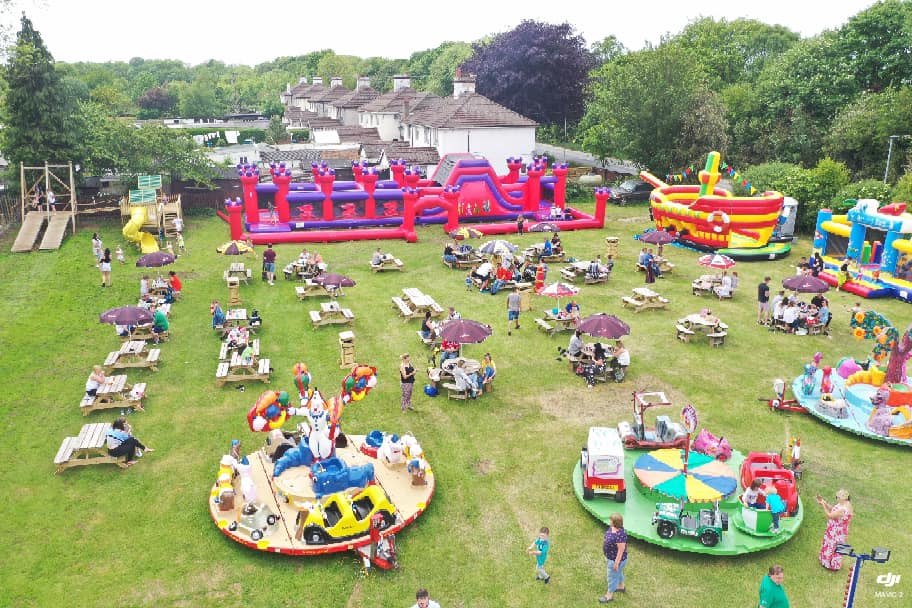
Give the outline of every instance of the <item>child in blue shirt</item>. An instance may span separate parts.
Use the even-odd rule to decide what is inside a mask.
[[[786,511],[786,506],[783,500],[778,495],[778,491],[775,486],[771,486],[766,496],[766,502],[772,516],[772,532],[778,535],[781,531],[779,526],[780,516]]]
[[[473,279],[470,272],[466,275],[465,280],[466,290],[468,291],[472,291],[473,285]]]
[[[542,527],[538,536],[528,548],[527,552],[532,555],[536,556],[536,580],[542,580],[545,584],[549,583],[551,576],[545,571],[544,566],[550,548],[549,533],[549,528]]]

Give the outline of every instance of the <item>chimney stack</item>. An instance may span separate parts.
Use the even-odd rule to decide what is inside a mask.
[[[370,88],[370,78],[367,76],[359,76],[357,79],[357,84],[356,88],[360,89],[361,88]]]
[[[298,84],[306,84],[307,82],[307,77],[305,76],[303,76],[299,78]]]
[[[330,82],[330,86],[333,87],[342,86],[342,78],[338,76],[332,76]]]
[[[453,81],[453,94],[454,98],[458,98],[467,93],[475,93],[475,76],[457,76]]]
[[[315,85],[321,85],[322,87],[323,81],[323,80],[321,76],[314,76],[312,80],[312,84]]]
[[[396,92],[402,89],[406,88],[410,88],[410,75],[393,75],[393,91]]]

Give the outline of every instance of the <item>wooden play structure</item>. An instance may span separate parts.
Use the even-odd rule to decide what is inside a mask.
[[[137,189],[132,190],[120,201],[120,213],[123,226],[123,234],[126,239],[137,244],[143,253],[159,251],[159,240],[176,237],[178,233],[176,219],[183,220],[180,196],[169,196],[162,191],[162,179],[160,175],[140,175],[137,179]]]
[[[22,225],[11,249],[12,252],[29,252],[37,248],[43,251],[59,249],[69,225],[74,234],[76,230],[75,218],[77,211],[76,194],[72,163],[62,164],[50,164],[46,162],[42,167],[28,167],[20,162],[20,198]]]

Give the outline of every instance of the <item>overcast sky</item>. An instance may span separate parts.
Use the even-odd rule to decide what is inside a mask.
[[[301,55],[329,47],[337,53],[368,57],[406,58],[413,52],[436,47],[445,40],[472,41],[489,34],[510,30],[524,18],[555,23],[569,21],[589,44],[613,34],[629,49],[641,49],[646,41],[657,43],[664,33],[678,33],[689,22],[704,15],[731,21],[742,17],[785,26],[806,38],[840,26],[855,14],[874,4],[874,0],[765,0],[716,2],[683,0],[596,0],[592,1],[556,0],[413,2],[341,2],[205,0],[13,0],[25,10],[56,60],[67,62],[126,61],[134,57],[149,59],[177,59],[193,65],[214,59],[230,64],[254,65],[283,56]],[[18,19],[18,10],[4,17]]]

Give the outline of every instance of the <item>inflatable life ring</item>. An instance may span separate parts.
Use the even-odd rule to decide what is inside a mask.
[[[726,213],[720,210],[715,210],[708,214],[706,220],[712,228],[713,232],[720,233],[727,229],[730,224],[730,218]]]
[[[255,432],[274,430],[282,427],[288,417],[287,408],[289,400],[288,392],[282,391],[281,393],[270,390],[262,393],[248,413],[247,418],[250,429]]]

